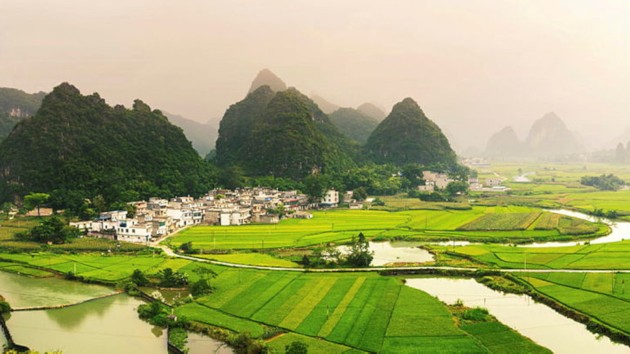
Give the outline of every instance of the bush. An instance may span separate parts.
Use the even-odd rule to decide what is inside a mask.
[[[141,270],[137,269],[135,269],[131,276],[131,279],[130,279],[132,283],[138,286],[145,286],[149,284],[149,281],[145,276]]]
[[[285,353],[288,354],[307,354],[308,352],[308,345],[300,341],[294,341],[289,344],[285,346]]]
[[[201,279],[191,285],[190,289],[190,293],[191,293],[193,297],[198,297],[209,294],[213,292],[213,288],[212,287],[207,279]]]
[[[267,348],[264,342],[260,340],[252,339],[250,332],[242,332],[229,338],[228,342],[233,349],[236,354],[250,354],[265,353],[267,352]]]
[[[479,307],[475,307],[475,308],[464,311],[462,315],[462,318],[466,320],[482,322],[487,320],[489,316],[489,313],[487,309]]]
[[[9,303],[3,300],[0,300],[0,314],[3,314],[8,313],[11,311],[11,307]]]
[[[158,274],[159,280],[160,278],[159,286],[168,288],[175,287],[180,287],[188,285],[188,279],[186,274],[178,272],[174,272],[171,268],[166,268],[159,271]]]

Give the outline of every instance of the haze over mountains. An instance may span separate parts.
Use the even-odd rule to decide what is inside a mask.
[[[519,140],[513,128],[508,126],[491,136],[486,147],[484,155],[488,157],[499,158],[541,158],[546,159],[565,158],[569,156],[584,153],[586,150],[579,140],[567,127],[563,120],[554,113],[550,112],[534,122],[530,129],[528,134],[524,141]]]
[[[33,94],[29,94],[21,90],[10,88],[0,88],[0,141],[2,141],[11,131],[16,124],[24,118],[32,116],[38,110],[45,95],[45,93],[41,92]]]
[[[495,158],[559,158],[586,152],[586,148],[555,113],[549,113],[533,123],[527,136],[521,141],[513,127],[509,126],[493,134],[488,140],[483,156]],[[305,106],[317,107],[321,115],[326,116],[327,125],[334,128],[334,135],[340,134],[355,142],[355,148],[345,148],[347,153],[356,154],[356,147],[367,143],[369,137],[386,115],[381,108],[371,103],[363,103],[356,108],[342,107],[318,95],[313,95],[309,98],[295,90]],[[16,89],[0,89],[0,139],[7,136],[17,122],[26,117],[34,115],[45,93],[28,94]],[[211,119],[204,124],[175,114],[164,113],[172,123],[182,128],[188,140],[192,142],[194,148],[201,156],[205,156],[215,149],[215,143],[219,135],[219,127],[220,121]],[[230,124],[235,124],[240,132],[233,138],[243,146],[229,149],[231,154],[235,153],[240,157],[239,149],[246,149],[244,142],[251,138],[246,131],[253,131],[256,122],[253,116],[248,119],[241,117],[237,120],[241,123],[229,123],[235,113],[239,117],[242,112],[234,113],[241,105],[248,106],[244,101],[229,108],[223,119],[225,125],[224,130],[229,130]],[[287,84],[269,69],[263,69],[256,75],[249,88],[248,95],[265,86],[273,92],[287,91]],[[243,108],[251,111],[263,112],[273,95],[269,95],[259,106]],[[440,135],[454,136],[448,128],[440,127]],[[616,145],[611,138],[611,143],[606,147],[610,149]],[[616,139],[624,143],[627,139],[621,136]],[[225,133],[223,142],[229,138],[230,133]],[[453,146],[463,147],[456,140]],[[220,153],[221,158],[226,158],[226,153]],[[225,150],[225,143],[221,149]]]

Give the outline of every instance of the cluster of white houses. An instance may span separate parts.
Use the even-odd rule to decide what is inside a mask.
[[[296,191],[281,191],[265,188],[248,188],[235,190],[214,190],[199,199],[188,197],[178,197],[170,200],[155,198],[143,201],[129,203],[135,207],[135,214],[132,218],[127,211],[113,211],[101,213],[99,219],[69,223],[90,235],[137,243],[149,242],[188,226],[201,224],[212,225],[241,225],[251,223],[279,223],[280,213],[288,217],[301,218],[310,218],[311,214],[304,211],[316,207],[336,207],[339,202],[339,192],[332,190],[327,191],[320,203],[310,203],[307,196]]]
[[[417,187],[419,191],[434,191],[437,189],[445,189],[449,183],[455,181],[446,174],[428,171],[423,171],[423,177],[425,184]],[[487,178],[484,183],[481,183],[478,178],[469,177],[468,182],[470,191],[504,191],[508,189],[504,186],[502,186],[503,179],[499,177]]]

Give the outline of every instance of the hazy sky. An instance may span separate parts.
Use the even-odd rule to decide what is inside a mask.
[[[329,0],[200,1],[120,0],[99,1],[71,0],[0,0],[0,86],[20,88],[29,92],[48,91],[65,80],[75,85],[84,93],[98,92],[111,104],[121,103],[129,106],[134,98],[141,98],[152,106],[199,121],[220,118],[229,105],[243,98],[259,69],[268,68],[306,94],[316,93],[341,106],[356,106],[369,100],[389,110],[393,104],[408,96],[414,98],[426,113],[462,145],[475,144],[483,148],[489,135],[507,125],[513,125],[522,138],[534,120],[553,110],[573,129],[588,138],[608,141],[630,124],[630,1],[572,0],[513,1]]]

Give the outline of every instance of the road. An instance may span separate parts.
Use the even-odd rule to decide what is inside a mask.
[[[630,270],[610,270],[588,269],[505,269],[483,268],[448,267],[432,266],[415,266],[393,267],[346,268],[315,269],[311,268],[292,268],[248,265],[232,263],[212,260],[189,256],[176,253],[171,249],[163,244],[154,246],[161,249],[169,256],[205,263],[237,268],[278,271],[304,272],[321,273],[348,272],[397,271],[411,271],[415,270],[422,271],[438,270],[453,271],[465,271],[469,272],[482,271],[494,271],[504,273],[630,273]]]

